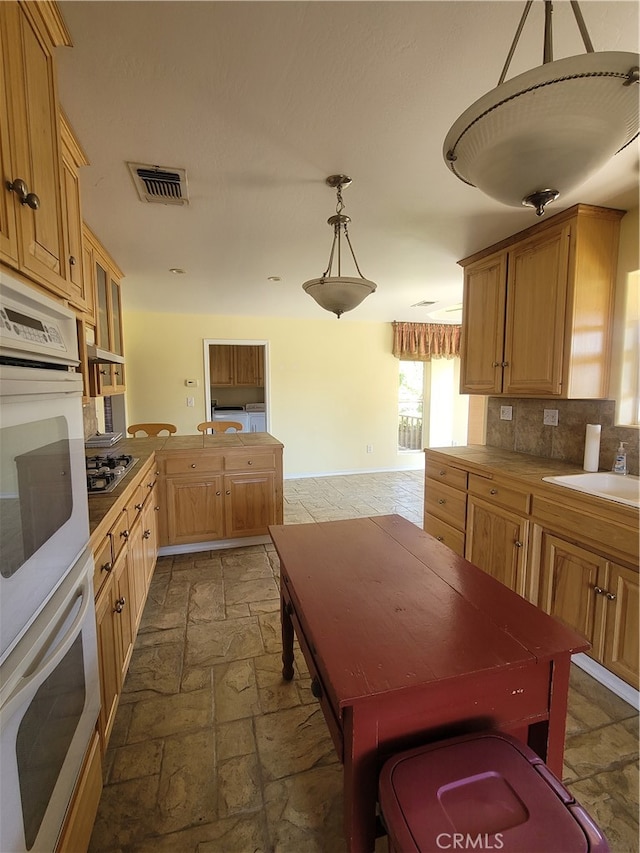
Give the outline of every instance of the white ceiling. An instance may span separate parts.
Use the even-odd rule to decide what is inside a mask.
[[[432,0],[376,2],[310,2],[150,0],[143,2],[64,2],[60,4],[75,47],[59,51],[60,100],[92,164],[82,171],[83,215],[125,272],[124,297],[128,309],[186,313],[323,318],[336,322],[300,289],[303,281],[321,275],[327,264],[333,231],[325,222],[335,210],[335,193],[324,181],[332,173],[349,173],[354,183],[343,192],[351,238],[363,275],[378,282],[378,291],[342,320],[429,320],[429,309],[410,306],[425,299],[447,306],[460,299],[462,274],[458,259],[536,222],[533,210],[504,207],[454,178],[442,160],[442,144],[449,127],[464,109],[496,85],[524,5],[514,0]],[[638,147],[631,145],[576,191],[549,207],[549,214],[579,202],[627,208],[638,203]],[[638,0],[583,0],[581,8],[596,50],[639,51]],[[187,169],[190,204],[184,207],[141,203],[127,168],[128,161]],[[535,2],[508,76],[541,64],[543,2]],[[568,2],[554,2],[555,59],[584,51]],[[171,267],[185,268],[185,276],[171,275]]]

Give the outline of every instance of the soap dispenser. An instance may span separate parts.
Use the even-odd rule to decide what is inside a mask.
[[[612,470],[615,474],[627,475],[627,456],[625,448],[625,442],[621,441],[616,453]]]

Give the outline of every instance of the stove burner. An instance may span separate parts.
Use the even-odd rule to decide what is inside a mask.
[[[126,454],[104,454],[86,457],[87,486],[89,493],[102,493],[111,491],[128,472],[138,460],[130,455]]]

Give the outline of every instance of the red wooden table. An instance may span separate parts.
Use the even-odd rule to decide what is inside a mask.
[[[344,822],[348,849],[354,853],[368,853],[374,849],[378,774],[384,759],[403,748],[466,732],[490,729],[505,730],[529,744],[561,779],[571,653],[587,650],[588,642],[400,516],[390,515],[341,521],[269,527],[281,564],[281,606],[284,679],[293,678],[293,640],[295,631],[312,677],[312,690],[318,698],[344,770]]]

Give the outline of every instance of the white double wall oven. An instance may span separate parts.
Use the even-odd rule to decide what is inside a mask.
[[[0,270],[0,850],[4,853],[54,850],[89,742],[94,732],[100,705],[93,585],[93,563],[89,545],[89,531],[82,410],[82,378],[75,370],[78,363],[75,317],[71,311]]]

